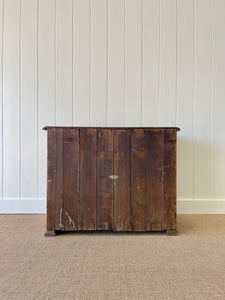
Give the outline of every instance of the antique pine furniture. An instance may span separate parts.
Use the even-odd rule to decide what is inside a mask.
[[[179,129],[175,127],[137,128],[109,128],[77,127],[43,127],[47,130],[48,140],[47,200],[47,225],[46,236],[54,236],[57,231],[89,231],[102,230],[125,231],[165,231],[169,234],[176,234],[177,230],[176,221],[176,136]]]

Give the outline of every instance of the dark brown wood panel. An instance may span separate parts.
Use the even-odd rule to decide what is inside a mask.
[[[113,172],[113,137],[112,130],[104,129],[100,129],[102,130],[97,130],[97,230],[109,230],[113,229],[113,178],[112,180]]]
[[[130,139],[130,130],[122,129],[120,130],[114,130],[114,191],[114,225],[113,227],[115,231],[130,231],[130,205],[131,207],[130,198],[130,180],[131,176],[130,171],[130,150],[131,146]]]
[[[131,193],[131,229],[137,231],[145,231],[147,228],[147,208],[146,185],[146,170],[146,162],[148,154],[147,150],[146,145],[141,145],[144,143],[146,144],[144,130],[132,130],[131,133]]]
[[[87,129],[80,129],[80,213],[80,218],[82,221],[82,230],[96,230],[96,154],[97,148],[96,129],[89,128]]]
[[[47,146],[47,224],[46,229],[50,231],[50,230],[54,230],[55,223],[54,220],[54,215],[55,213],[53,207],[54,209],[55,198],[54,179],[55,175],[54,173],[56,157],[56,146],[55,148],[56,140],[56,130],[53,128],[48,130],[47,135],[47,141],[48,139]]]
[[[81,229],[81,223],[79,219],[79,213],[78,215],[79,209],[79,129],[64,128],[63,131],[63,222],[64,230],[77,230]]]
[[[56,230],[103,230],[126,231],[130,230],[137,231],[152,231],[167,230],[168,234],[176,234],[176,135],[179,128],[172,127],[164,128],[124,128],[50,127],[46,127],[48,134],[48,161],[47,184],[47,227],[46,236],[54,236]]]
[[[164,223],[165,229],[176,229],[176,130],[172,129],[167,129],[164,133],[165,152],[164,161],[164,215],[165,213]]]
[[[149,143],[149,148],[148,164],[147,166],[148,170],[147,185],[147,203],[148,225],[147,230],[158,231],[163,230],[163,213],[164,191],[164,186],[163,188],[164,180],[164,130],[147,130],[147,139]]]
[[[48,131],[48,157],[47,188],[47,230],[59,230],[63,229],[62,220],[62,192],[63,188],[62,184],[63,172],[63,129],[57,128],[57,129],[53,128]]]
[[[131,228],[136,231],[155,230],[162,230],[162,223],[163,215],[162,213],[163,197],[163,131],[155,130],[142,130],[132,130],[131,142],[132,146],[131,157]]]

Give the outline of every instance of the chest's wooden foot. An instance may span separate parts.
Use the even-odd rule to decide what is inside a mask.
[[[167,235],[172,236],[176,236],[178,233],[179,232],[175,229],[167,229],[166,233],[167,231]]]
[[[46,230],[44,234],[46,237],[52,237],[56,235],[55,231],[53,230]]]

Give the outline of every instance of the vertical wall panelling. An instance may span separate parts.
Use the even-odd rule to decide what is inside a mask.
[[[90,47],[91,55],[91,116],[91,125],[96,126],[105,126],[107,122],[107,72],[108,74],[107,67],[108,69],[107,62],[107,15],[108,1],[104,0],[95,0],[91,2],[91,43]]]
[[[158,109],[159,91],[159,60],[160,46],[159,42],[160,38],[159,32],[160,28],[159,29],[160,16],[159,5],[160,1],[156,0],[143,0],[143,38],[142,79],[142,126],[157,126],[159,113]]]
[[[213,68],[212,72],[213,78],[213,90],[212,107],[213,119],[212,126],[213,130],[212,132],[213,142],[212,147],[213,145],[212,165],[214,166],[213,171],[213,178],[212,178],[214,186],[213,195],[213,199],[224,200],[225,196],[225,186],[224,182],[225,174],[225,134],[224,136],[225,122],[224,114],[225,106],[225,35],[224,31],[225,27],[225,1],[221,0],[216,0],[218,1],[213,1],[213,27],[212,25],[213,33],[213,46],[212,50],[213,60]]]
[[[109,0],[108,3],[108,126],[123,126],[124,118],[124,6],[125,0]]]
[[[141,111],[142,101],[141,82],[142,70],[141,72],[142,50],[142,1],[136,0],[125,0],[125,126],[141,126]]]
[[[177,23],[177,123],[180,128],[182,128],[182,134],[179,136],[177,146],[178,150],[177,152],[178,156],[177,163],[178,197],[180,199],[193,199],[193,139],[192,141],[193,133],[194,89],[194,1],[178,0],[177,14],[178,18]]]
[[[45,212],[46,194],[47,135],[41,128],[47,125],[102,126],[179,126],[183,130],[178,134],[177,153],[177,184],[178,200],[178,212],[197,213],[223,213],[225,208],[225,140],[224,136],[225,120],[224,115],[225,99],[225,0],[21,0],[0,0],[0,200],[0,213]]]
[[[212,32],[211,33],[212,25],[212,0],[199,0],[195,2],[195,80],[195,103],[194,128],[195,132],[194,137],[194,174],[193,178],[194,182],[194,198],[199,199],[203,198],[204,199],[211,198],[212,188],[211,182],[212,176],[210,159],[211,161],[211,105],[212,97],[211,99],[212,77]]]
[[[90,62],[89,59],[90,49],[89,45],[90,35],[90,0],[74,0],[73,5],[73,124],[81,126],[88,126],[89,124],[90,109],[89,104],[90,89],[89,74],[89,66]]]
[[[3,47],[3,123],[3,197],[11,199],[20,198],[20,155],[20,79],[20,0],[8,0],[4,2],[4,24]]]
[[[159,99],[159,126],[172,126],[176,125],[176,0],[160,0],[160,65],[160,70]]]
[[[73,105],[72,74],[72,65],[73,67],[72,58],[72,12],[73,14],[72,5],[72,0],[56,0],[56,42],[55,46],[56,56],[56,124],[65,126],[68,125],[72,125],[73,113]]]
[[[3,32],[4,12],[4,5],[3,0],[0,0],[0,125],[1,123],[0,130],[0,200],[2,200],[2,196],[3,188],[2,190],[3,168],[3,162],[2,157],[3,153],[2,149],[3,145],[2,137],[3,129],[2,125],[3,125],[2,121],[3,111],[3,85],[2,87],[3,79],[3,36]]]
[[[41,129],[46,125],[55,125],[55,46],[55,0],[39,0],[38,3],[38,109],[37,113],[38,123],[38,198],[42,198],[45,199],[46,193],[46,177],[47,155],[47,139],[46,132]]]
[[[21,66],[20,71],[21,93],[21,168],[21,198],[37,198],[37,0],[21,0],[21,51],[20,56]]]

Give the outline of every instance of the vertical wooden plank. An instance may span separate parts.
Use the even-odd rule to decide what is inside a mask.
[[[41,129],[46,125],[50,126],[55,124],[55,52],[54,48],[55,38],[55,9],[54,0],[39,0],[38,13],[38,96],[38,110],[37,114],[38,122],[38,192],[38,198],[46,199],[46,187],[47,143],[46,133]]]
[[[21,79],[21,198],[31,198],[36,199],[37,195],[37,0],[22,0],[21,3],[21,73],[20,71]]]
[[[59,128],[49,128],[48,131],[48,163],[47,186],[47,230],[59,230],[64,229],[62,222],[63,206],[62,200],[63,186],[63,130]]]
[[[163,216],[162,212],[163,204],[163,130],[156,130],[144,129],[142,130],[138,129],[136,130],[132,130],[131,143],[132,147],[131,158],[131,227],[135,230],[139,231],[148,230],[162,230]]]
[[[56,45],[55,43],[56,51],[56,124],[60,126],[72,125],[73,117],[73,111],[72,80],[72,69],[73,65],[72,60],[72,0],[56,0]]]
[[[159,98],[159,58],[160,48],[159,50],[160,43],[159,39],[160,37],[159,33],[160,15],[159,7],[160,1],[156,0],[143,0],[143,47],[142,70],[142,126],[157,126],[159,121],[159,104],[158,106]]]
[[[113,182],[114,178],[113,169],[113,134],[111,129],[98,129],[97,132],[97,230],[109,230],[113,229]]]
[[[138,231],[145,231],[147,228],[147,202],[145,189],[146,187],[146,169],[147,149],[145,144],[143,145],[146,141],[145,139],[144,130],[134,130],[134,128],[131,132],[131,192],[131,230]]]
[[[96,129],[92,128],[85,129],[80,129],[80,219],[82,223],[82,230],[96,230],[96,164],[97,140],[96,133]]]
[[[194,107],[194,1],[181,0],[176,3],[178,3],[177,12],[178,17],[177,32],[177,110],[177,124],[182,130],[182,134],[179,135],[177,147],[178,149],[177,153],[178,179],[178,199],[193,199],[193,135],[194,113],[193,115]]]
[[[2,158],[3,150],[3,120],[2,115],[3,117],[3,31],[4,13],[3,15],[4,5],[3,0],[0,0],[0,45],[0,122],[1,126],[0,133],[0,199],[2,199],[3,193],[2,185],[3,173],[3,163]]]
[[[55,229],[55,220],[54,222],[55,216],[54,204],[55,200],[55,184],[54,179],[55,181],[55,175],[54,168],[56,160],[56,149],[55,145],[56,141],[56,130],[54,129],[49,129],[47,132],[47,227],[46,229],[50,231]]]
[[[164,130],[146,130],[146,136],[147,142],[149,143],[148,150],[148,155],[146,163],[146,167],[147,171],[146,176],[146,184],[147,210],[148,219],[147,224],[147,230],[159,231],[163,229],[163,220],[164,222],[163,213],[164,191],[163,187],[164,183]]]
[[[176,229],[176,130],[172,129],[166,129],[164,132],[164,229]]]
[[[108,126],[123,126],[124,122],[124,62],[124,1],[118,0],[109,0],[108,3]]]
[[[89,71],[90,59],[90,43],[89,45],[90,37],[90,0],[75,0],[73,3],[73,68],[73,124],[80,126],[88,126],[90,121],[89,119],[90,115],[90,107],[89,103],[90,99],[90,75]]]
[[[4,23],[3,46],[3,116],[4,114],[3,123],[3,172],[4,176],[3,181],[3,197],[8,198],[20,198],[20,0],[8,0],[4,2]],[[13,185],[12,182],[12,177],[13,179]]]
[[[62,221],[63,215],[62,217],[63,209],[62,197],[63,195],[63,129],[57,127],[56,132],[56,142],[54,146],[56,147],[55,151],[56,151],[55,172],[55,176],[54,180],[55,184],[55,204],[53,210],[54,208],[55,216],[55,229],[59,229],[59,230],[64,228]]]
[[[224,136],[225,120],[224,116],[225,102],[225,33],[225,1],[221,0],[213,1],[213,33],[213,42],[212,46],[213,64],[212,77],[213,75],[212,106],[211,110],[212,114],[212,145],[213,149],[212,158],[213,171],[212,174],[213,186],[213,190],[212,199],[225,199],[225,186],[224,182],[225,174],[225,140]]]
[[[195,71],[195,98],[194,121],[195,136],[194,137],[194,172],[193,176],[194,184],[194,199],[210,199],[212,195],[212,172],[211,161],[212,157],[211,150],[211,114],[212,80],[212,11],[211,0],[200,0],[195,2]]]
[[[141,47],[142,39],[142,8],[141,1],[137,0],[125,0],[125,126],[141,126],[141,65],[142,45]]]
[[[159,126],[176,126],[176,0],[160,0],[160,73],[159,96]]]
[[[63,219],[62,223],[63,223],[64,230],[75,230],[80,229],[80,220],[78,219],[79,215],[79,128],[64,128],[63,131],[63,193],[62,197],[63,205]]]
[[[91,55],[91,67],[90,65],[91,71],[91,119],[90,124],[94,126],[105,126],[107,121],[107,113],[106,115],[107,107],[107,1],[103,0],[95,0],[91,2],[91,43],[90,47]]]
[[[131,202],[130,196],[131,174],[130,166],[131,162],[131,134],[130,130],[126,129],[118,129],[114,131],[114,138],[113,136],[114,143],[114,175],[116,176],[114,180],[114,215],[114,223],[113,227],[115,231],[130,231],[130,218],[131,210],[130,212]]]
[[[132,130],[131,142],[132,146],[131,161],[131,214],[132,218],[131,223],[132,228],[137,231],[152,230],[162,230],[163,219],[163,215],[162,211],[163,207],[163,152],[164,145],[163,144],[164,140],[163,139],[164,135],[162,130],[152,130],[144,129],[142,130],[138,129],[136,130]]]

